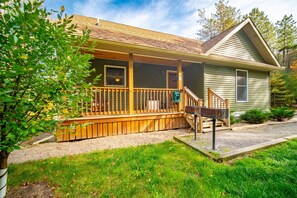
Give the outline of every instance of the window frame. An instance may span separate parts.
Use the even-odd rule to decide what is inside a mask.
[[[248,70],[236,69],[236,88],[235,86],[236,92],[236,102],[241,103],[247,102],[249,101],[248,92],[249,94],[248,89]],[[246,86],[240,85],[237,84],[238,80],[238,71],[245,72],[246,72]],[[246,87],[246,96],[247,94],[246,100],[238,100],[238,86],[242,87]]]
[[[104,86],[109,87],[126,87],[127,78],[126,71],[126,67],[124,66],[106,65],[104,65]],[[117,68],[124,69],[124,85],[108,85],[106,81],[107,77],[107,68]]]
[[[166,87],[168,90],[169,83],[168,82],[169,78],[169,74],[171,73],[175,73],[177,75],[178,74],[177,70],[166,70]],[[177,76],[177,80],[178,81],[178,78]],[[179,83],[177,82],[177,84]]]

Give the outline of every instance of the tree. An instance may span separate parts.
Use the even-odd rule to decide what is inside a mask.
[[[283,63],[283,67],[284,65],[288,71],[289,70],[290,64],[288,60],[288,58],[289,50],[296,46],[295,42],[297,39],[297,33],[296,20],[295,22],[292,15],[289,16],[285,15],[281,21],[277,21],[276,25],[277,27],[277,39],[278,49],[281,54],[282,51],[282,57],[279,56],[279,61]]]
[[[53,13],[42,7],[43,1],[39,0],[29,1],[14,0],[9,3],[0,4],[0,8],[3,12],[0,15],[0,49],[1,51],[0,62],[0,172],[1,176],[0,183],[3,184],[3,179],[7,177],[7,160],[10,153],[15,149],[19,148],[20,143],[41,132],[49,131],[58,125],[57,117],[62,116],[66,118],[71,115],[69,109],[73,108],[84,95],[82,90],[88,86],[84,80],[90,73],[90,63],[91,55],[85,54],[81,54],[81,47],[88,46],[89,31],[85,30],[79,37],[76,33],[76,25],[71,23],[71,18],[64,14],[63,11],[57,13],[58,21],[51,21],[47,18]],[[0,190],[0,198],[5,195],[6,187]],[[78,84],[81,88],[77,88]]]
[[[290,93],[292,93],[296,102],[297,98],[297,88],[296,90],[297,84],[297,71],[293,70],[288,71],[290,72],[286,72],[284,73],[284,77],[286,84],[286,86]]]
[[[286,106],[290,106],[295,103],[294,96],[288,88],[287,81],[286,83],[286,78],[287,78],[285,74],[281,72],[275,72],[273,73],[272,73],[270,81],[271,93],[271,106],[274,107]]]
[[[257,8],[253,8],[249,13],[243,16],[243,18],[244,20],[248,18],[249,18],[252,20],[264,39],[267,43],[268,45],[271,49],[273,52],[276,48],[276,29],[274,25],[270,21],[268,17],[264,12],[265,11],[261,11]]]
[[[212,13],[210,18],[206,18],[206,13],[204,8],[202,9],[198,9],[198,16],[199,18],[198,23],[203,26],[202,27],[198,32],[197,34],[200,40],[208,40],[213,37],[226,30],[240,22],[241,15],[240,14],[240,10],[235,7],[229,6],[229,1],[221,0],[217,3],[215,3],[216,11],[213,15]]]

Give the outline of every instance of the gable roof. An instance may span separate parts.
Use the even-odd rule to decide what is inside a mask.
[[[98,20],[95,18],[78,15],[73,15],[72,23],[77,24],[78,34],[81,34],[84,29],[87,28],[91,30],[90,37],[97,40],[108,41],[132,45],[140,47],[146,47],[153,49],[167,50],[171,52],[183,53],[192,56],[198,56],[203,59],[212,56],[211,54],[213,51],[224,43],[232,36],[242,29],[247,33],[253,43],[257,48],[264,59],[268,64],[266,65],[272,65],[280,67],[278,62],[250,19],[248,19],[241,23],[230,28],[224,32],[203,43],[204,42],[198,40],[150,30],[131,26],[107,21],[100,19],[99,24],[97,24]],[[238,58],[230,57],[235,60],[240,61]],[[222,60],[226,60],[225,57],[221,56]]]
[[[280,67],[279,63],[273,54],[271,50],[257,29],[252,21],[249,18],[237,25],[230,28],[224,32],[203,43],[204,50],[204,54],[208,56],[209,55],[210,55],[223,44],[227,42],[230,38],[241,30],[245,30],[244,31],[252,42],[257,48],[259,52],[267,63]]]
[[[201,41],[183,37],[170,34],[163,33],[140,28],[117,23],[106,21],[100,19],[99,24],[100,25],[96,25],[98,19],[77,15],[73,15],[72,21],[78,25],[78,30],[82,32],[86,27],[91,30],[91,38],[122,42],[126,43],[133,44],[150,47],[165,49],[184,52],[194,54],[202,54],[202,43]]]

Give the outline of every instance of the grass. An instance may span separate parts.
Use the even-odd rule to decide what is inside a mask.
[[[231,197],[296,197],[297,193],[297,141],[292,141],[263,151],[257,152],[252,156],[235,161],[232,165],[215,163],[192,149],[180,143],[169,141],[161,144],[142,146],[131,148],[109,150],[87,154],[51,159],[20,164],[14,164],[9,166],[9,186],[19,186],[26,182],[31,182],[44,181],[57,188],[55,193],[61,197],[175,197],[222,197],[226,196]]]

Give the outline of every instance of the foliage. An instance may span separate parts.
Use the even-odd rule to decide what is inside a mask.
[[[294,116],[295,110],[290,109],[287,107],[278,107],[280,108],[271,109],[271,118],[274,119],[279,120],[277,121],[282,121],[287,118],[292,118]]]
[[[161,144],[141,146],[137,147],[102,151],[93,153],[51,159],[20,164],[13,164],[8,168],[11,175],[8,182],[10,186],[21,188],[24,183],[31,183],[40,181],[47,182],[50,187],[56,187],[56,197],[295,197],[297,193],[296,182],[297,184],[297,168],[296,164],[297,148],[297,141],[292,141],[257,153],[251,156],[240,159],[230,166],[223,163],[221,164],[214,162],[196,151],[180,143],[174,142],[166,142]]]
[[[277,40],[278,48],[279,52],[282,52],[282,57],[279,56],[279,59],[282,63],[287,69],[288,70],[291,63],[290,63],[288,58],[289,50],[295,47],[295,42],[297,39],[297,29],[296,22],[293,18],[293,17],[292,13],[290,16],[285,15],[281,21],[277,21],[276,25],[277,27]]]
[[[290,106],[295,103],[294,96],[290,90],[288,88],[290,84],[287,83],[286,78],[289,79],[292,77],[285,77],[287,76],[285,73],[281,72],[275,72],[271,74],[270,82],[271,92],[271,106],[274,107],[286,106]],[[292,85],[294,81],[292,81],[291,85]],[[294,87],[289,88],[292,89],[294,89]]]
[[[297,69],[297,43],[295,47],[294,45],[294,49],[293,49],[288,53],[288,57],[290,66],[290,69],[294,69],[296,73]]]
[[[245,112],[245,113],[241,115],[241,119],[247,121],[249,123],[253,124],[257,124],[262,123],[268,120],[269,120],[270,114],[269,112],[264,111],[261,109],[260,109],[254,108],[256,109],[252,109]]]
[[[43,1],[39,0],[33,1],[27,1],[15,0],[11,3],[1,4],[0,8],[3,12],[0,16],[0,47],[1,51],[0,62],[0,139],[1,161],[5,153],[7,155],[12,151],[19,148],[18,145],[23,141],[40,132],[50,131],[56,126],[57,122],[55,118],[62,116],[66,117],[71,115],[69,109],[74,107],[77,103],[84,95],[82,91],[88,85],[83,81],[90,74],[89,63],[91,56],[87,54],[81,54],[80,49],[87,44],[89,31],[85,30],[81,36],[76,35],[76,25],[71,24],[71,18],[61,12],[57,13],[58,21],[51,21],[48,19],[52,12],[48,12],[42,5]],[[80,92],[75,86],[81,85]]]
[[[288,90],[292,95],[293,93],[293,95],[296,103],[297,97],[297,71],[295,70],[291,70],[288,72],[283,73],[286,84],[286,86]]]
[[[198,37],[202,40],[208,40],[213,37],[224,31],[237,24],[240,20],[241,14],[240,16],[240,11],[236,9],[236,7],[229,6],[229,1],[221,0],[217,3],[215,3],[216,11],[213,15],[212,13],[210,18],[206,17],[206,14],[205,9],[199,9],[198,12],[198,16],[199,18],[198,23],[203,26],[202,27],[197,33]]]
[[[276,29],[272,22],[270,21],[268,17],[264,12],[265,11],[261,11],[257,8],[253,8],[249,13],[243,16],[243,20],[250,18],[253,22],[270,48],[274,51],[275,48],[276,50]]]
[[[232,113],[230,116],[230,123],[231,125],[235,124],[236,121],[234,115]]]
[[[231,109],[230,116],[230,124],[232,125],[236,123],[240,123],[241,121],[240,117],[238,118],[239,117],[235,117],[233,113],[236,111],[232,110]]]

